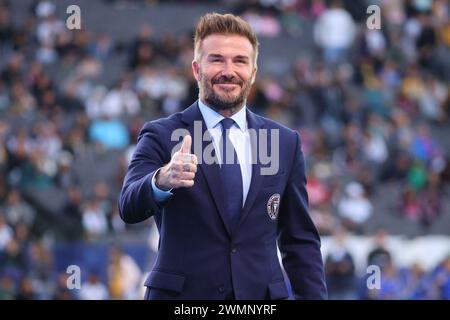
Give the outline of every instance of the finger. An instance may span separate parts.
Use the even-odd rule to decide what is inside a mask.
[[[171,171],[176,172],[181,172],[183,171],[183,167],[184,163],[180,161],[179,162],[178,160],[173,162],[171,167]]]
[[[194,180],[180,180],[179,185],[180,183],[180,187],[190,188],[191,187],[194,185]]]
[[[189,155],[191,156],[191,164],[192,162],[195,166],[199,164],[198,163],[197,156],[194,154]]]
[[[195,173],[193,172],[184,172],[181,174],[180,175],[179,179],[182,180],[193,180],[195,177]]]
[[[177,188],[182,187],[192,187],[194,184],[194,180],[179,180],[177,184]]]
[[[185,172],[193,172],[193,173],[197,172],[197,166],[191,163],[184,163],[182,166],[182,170],[180,171]]]
[[[187,163],[183,165],[183,172],[191,172],[196,173],[197,171],[197,166],[191,163]]]
[[[182,153],[190,153],[191,146],[192,142],[192,139],[190,135],[186,135],[183,140],[182,145],[180,151]]]

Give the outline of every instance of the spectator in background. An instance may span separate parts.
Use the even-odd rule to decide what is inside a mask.
[[[420,197],[420,207],[421,211],[420,222],[423,227],[428,228],[432,225],[436,218],[441,215],[442,211],[442,189],[439,177],[437,174],[430,173],[428,176],[428,180],[426,185],[423,190]]]
[[[24,58],[23,54],[22,54],[18,52],[13,52],[9,58],[6,66],[1,73],[0,77],[8,86],[12,85],[14,81],[18,80],[21,76],[23,71],[23,66]]]
[[[23,278],[20,281],[19,291],[15,299],[20,300],[32,300],[36,299],[36,295],[33,289],[33,285],[32,280],[28,277],[27,276]]]
[[[396,267],[393,263],[387,263],[382,271],[381,276],[380,290],[372,290],[373,293],[375,293],[375,299],[384,300],[395,300],[404,299],[404,294],[405,284],[399,272]]]
[[[25,276],[28,268],[28,264],[27,253],[24,249],[21,242],[16,238],[12,238],[7,244],[4,251],[0,256],[0,270],[3,270],[3,272],[7,272],[14,280],[17,285],[21,278]]]
[[[373,208],[371,203],[365,194],[363,187],[357,182],[350,182],[345,188],[345,194],[338,204],[338,210],[339,214],[343,219],[343,224],[349,229],[361,233],[362,231],[363,225],[371,215]]]
[[[141,282],[141,270],[132,257],[123,252],[122,250],[117,247],[112,247],[109,253],[108,276],[108,286],[111,299],[139,299],[143,297],[138,296],[140,290]]]
[[[386,243],[388,235],[386,231],[381,229],[376,232],[374,239],[374,247],[369,253],[367,259],[367,266],[371,266],[375,265],[380,267],[382,271],[387,265],[392,264],[391,252],[387,249],[387,245]]]
[[[332,214],[331,210],[330,205],[326,204],[320,205],[311,207],[310,212],[311,217],[318,231],[321,236],[330,236],[335,230],[340,223],[338,219]]]
[[[67,240],[81,240],[82,238],[84,227],[83,225],[84,221],[84,214],[82,211],[82,196],[81,191],[79,186],[74,185],[70,186],[67,192],[67,197],[66,202],[62,210],[62,218],[60,223],[64,231],[63,233]],[[86,217],[86,221],[90,220]]]
[[[329,292],[329,298],[335,300],[351,300],[356,299],[355,280],[355,267],[352,255],[350,253],[346,247],[345,242],[345,231],[341,229],[334,234],[332,248],[330,253],[325,260],[325,270],[327,285]]]
[[[347,50],[352,44],[356,31],[352,16],[343,8],[341,0],[333,0],[329,8],[325,10],[316,22],[314,26],[314,40],[319,47],[323,49],[323,56],[326,62],[332,63],[341,62],[346,58]]]
[[[411,143],[411,147],[410,151],[413,157],[418,160],[426,164],[427,164],[434,158],[440,154],[440,148],[437,142],[432,136],[428,127],[424,123],[418,127],[417,132]]]
[[[68,281],[69,274],[68,274],[65,271],[61,272],[57,275],[57,282],[56,287],[54,291],[54,295],[51,300],[71,300],[75,299],[75,290],[69,290],[67,285]]]
[[[6,136],[8,135],[10,128],[9,124],[5,121],[0,120],[0,172],[6,174],[6,171],[9,157],[6,145]],[[0,200],[2,199],[0,195]]]
[[[92,120],[99,118],[102,116],[103,108],[103,101],[105,96],[107,92],[107,89],[103,86],[100,85],[93,88],[91,94],[86,98],[85,107],[85,112],[89,119]]]
[[[38,145],[43,157],[46,164],[45,166],[51,168],[46,170],[51,177],[55,176],[57,168],[57,160],[61,151],[62,147],[62,142],[60,137],[57,131],[57,127],[55,123],[51,121],[46,121],[35,124],[37,125],[33,129],[33,134],[35,137],[35,141],[36,145]]]
[[[307,183],[307,189],[309,198],[309,202],[311,206],[321,205],[326,203],[330,200],[331,194],[327,183],[318,177],[316,172],[319,171],[320,166],[315,165],[311,171],[310,171]]]
[[[107,93],[103,100],[101,104],[101,110],[100,114],[107,118],[116,119],[123,116],[128,115],[136,115],[140,110],[140,106],[139,101],[136,94],[130,87],[131,85],[130,80],[125,77],[120,80],[118,84]]]
[[[56,185],[62,189],[66,190],[70,188],[71,186],[76,185],[80,183],[79,179],[73,167],[73,163],[74,159],[73,155],[69,151],[64,150],[59,153],[56,164],[57,164],[57,170],[55,178],[56,182]]]
[[[55,165],[52,160],[48,161],[48,160],[45,156],[43,149],[39,148],[35,148],[32,153],[28,155],[27,159],[24,161],[23,165],[20,169],[22,174],[20,182],[20,187],[25,188],[23,189],[29,188],[34,189],[45,188],[49,188],[54,186],[54,182],[53,178],[56,173],[55,169]]]
[[[94,41],[90,44],[88,49],[90,54],[96,59],[101,60],[105,60],[111,56],[113,52],[113,42],[110,36],[105,34],[99,34],[96,39],[95,41]]]
[[[88,276],[88,280],[81,285],[81,289],[79,295],[82,300],[107,300],[109,297],[108,290],[105,284],[101,283],[99,276],[94,272],[90,272]]]
[[[321,236],[331,235],[339,222],[332,213],[331,203],[332,191],[329,186],[328,181],[320,176],[321,172],[324,174],[326,168],[317,161],[309,174],[307,185],[310,207],[310,215]]]
[[[32,279],[33,290],[36,294],[36,299],[52,299],[56,284],[54,282],[54,258],[51,251],[48,249],[46,244],[41,241],[31,242],[30,249],[30,271],[28,275]]]
[[[155,102],[159,105],[161,110],[164,114],[169,115],[182,109],[181,103],[185,100],[188,93],[188,82],[184,79],[176,68],[169,67],[164,69],[154,69],[146,67],[142,72],[136,83],[136,88],[141,95],[145,98]],[[152,114],[158,110],[150,110],[155,108],[149,105],[146,110]]]
[[[37,102],[35,97],[28,91],[22,83],[15,81],[11,88],[11,102],[7,108],[8,113],[18,116],[28,116],[34,111],[37,106]]]
[[[12,240],[13,236],[14,235],[13,230],[7,223],[4,213],[0,211],[0,254],[4,251],[8,243]]]
[[[7,198],[6,205],[5,203],[4,210],[7,221],[12,225],[15,226],[21,223],[25,223],[29,228],[33,225],[36,215],[35,210],[27,202],[23,200],[19,191],[17,190],[11,190]]]
[[[54,45],[58,36],[62,33],[66,31],[63,21],[57,19],[56,15],[56,7],[54,3],[50,1],[39,1],[35,8],[35,13],[39,21],[37,27],[37,37],[40,43],[49,43],[52,45]]]
[[[80,112],[85,108],[79,96],[80,85],[75,81],[68,83],[63,90],[62,95],[58,99],[58,103],[64,111],[68,113],[68,114]]]
[[[433,75],[425,84],[425,89],[423,93],[418,100],[418,106],[423,116],[427,119],[436,122],[442,122],[444,117],[444,111],[442,108],[448,93],[448,88],[435,77]]]
[[[404,294],[404,298],[410,300],[421,300],[429,298],[429,282],[425,271],[423,267],[419,263],[415,263],[411,266],[410,270],[406,270],[406,274]]]
[[[112,209],[115,198],[111,196],[110,192],[111,192],[110,188],[106,182],[102,181],[95,183],[94,190],[94,196],[97,201],[98,201],[99,205],[102,210],[108,217],[111,216]]]
[[[6,143],[6,147],[9,154],[9,159],[8,166],[10,175],[18,176],[13,178],[11,176],[10,178],[15,184],[19,183],[21,178],[20,175],[21,167],[27,163],[29,154],[34,150],[35,146],[34,142],[31,138],[27,136],[27,133],[24,128],[18,128],[15,134],[11,135],[8,139]]]
[[[44,65],[50,65],[56,62],[58,58],[58,55],[51,42],[49,41],[44,41],[36,52],[36,60]]]
[[[17,291],[14,278],[10,275],[6,273],[0,276],[0,300],[12,300],[16,297],[16,293]]]
[[[382,134],[377,132],[370,132],[370,130],[366,130],[364,133],[364,138],[363,151],[368,161],[373,164],[377,167],[381,166],[387,160],[388,154],[388,148]]]
[[[438,274],[436,278],[436,282],[439,294],[438,299],[449,300],[450,298],[450,256],[445,258],[441,265],[441,270]]]
[[[82,221],[85,234],[88,240],[94,240],[104,235],[108,232],[108,225],[106,217],[106,214],[101,207],[97,199],[92,198],[85,204],[82,216]]]
[[[145,24],[141,26],[138,34],[136,38],[131,45],[129,67],[132,69],[141,69],[141,68],[151,64],[154,56],[154,49],[153,30],[150,25]]]
[[[419,199],[417,195],[417,191],[411,187],[407,187],[403,190],[401,198],[401,211],[406,218],[412,221],[418,221],[420,217],[421,213],[421,211]]]
[[[281,27],[280,23],[276,17],[270,12],[258,12],[252,9],[248,9],[246,12],[242,13],[242,17],[249,23],[254,31],[258,36],[269,37],[278,37],[281,31]]]

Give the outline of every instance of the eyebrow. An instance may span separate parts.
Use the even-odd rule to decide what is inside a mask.
[[[248,60],[250,59],[246,56],[240,55],[237,56],[233,58],[238,59],[242,59],[247,61]]]
[[[222,58],[224,57],[220,54],[209,54],[208,57],[208,59],[218,58]],[[247,61],[250,59],[246,56],[242,55],[238,55],[232,58],[235,59],[242,59]]]
[[[210,54],[209,53],[208,58],[223,58],[223,56],[219,54]]]

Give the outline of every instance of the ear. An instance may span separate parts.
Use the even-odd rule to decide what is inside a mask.
[[[198,62],[194,59],[192,62],[192,68],[193,74],[196,80],[199,81],[200,77],[200,70],[199,70],[200,68]]]
[[[254,84],[256,79],[257,67],[254,67],[251,78],[251,85],[252,85]]]

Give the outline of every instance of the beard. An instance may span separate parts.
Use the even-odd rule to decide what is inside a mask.
[[[251,80],[245,82],[239,78],[233,76],[231,77],[223,76],[215,77],[211,79],[201,72],[200,75],[199,87],[203,92],[205,101],[208,105],[217,111],[240,109],[245,103],[250,91],[251,87]],[[234,84],[240,86],[240,92],[237,94],[233,94],[230,90],[230,92],[219,93],[212,87],[216,84]]]

